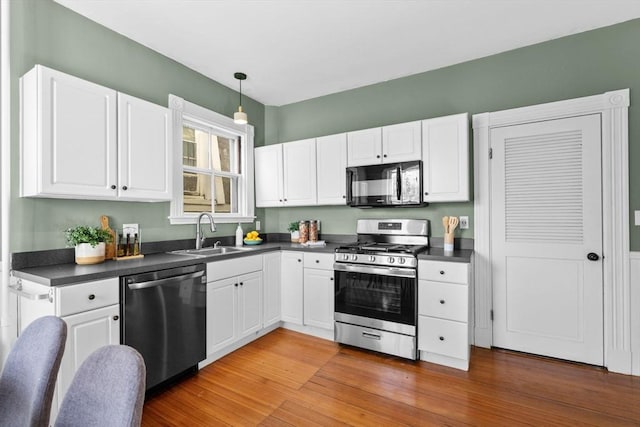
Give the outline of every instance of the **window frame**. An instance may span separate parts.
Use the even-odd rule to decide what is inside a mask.
[[[230,118],[185,100],[178,96],[169,94],[169,109],[171,110],[173,126],[173,156],[175,160],[172,169],[173,198],[170,203],[170,224],[196,224],[199,213],[184,212],[183,183],[183,126],[185,122],[193,124],[236,137],[240,145],[240,173],[238,178],[237,193],[238,213],[212,213],[215,223],[247,223],[255,221],[254,174],[253,160],[254,144],[254,127],[250,125],[238,125]],[[219,171],[215,171],[211,167],[212,193],[214,189],[213,181],[216,176],[224,177],[234,175]]]

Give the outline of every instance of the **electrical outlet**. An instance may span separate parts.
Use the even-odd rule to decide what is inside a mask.
[[[635,221],[635,226],[640,226],[640,210],[636,210],[634,211]]]
[[[255,223],[255,229],[256,231],[260,231],[261,226],[261,222],[258,220],[256,220]]]
[[[459,220],[460,229],[468,229],[469,227],[469,217],[467,216],[461,216],[460,215]]]

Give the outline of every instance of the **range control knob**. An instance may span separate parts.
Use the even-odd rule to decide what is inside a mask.
[[[398,261],[399,264],[405,264],[406,260],[405,258],[399,258]]]
[[[369,257],[369,261],[372,262],[376,261],[375,260],[375,255],[374,257],[373,255]]]
[[[343,254],[342,257],[343,260],[347,260],[349,259],[349,255],[347,254]]]
[[[390,263],[394,263],[395,259],[392,257],[388,257],[388,262]]]
[[[352,257],[352,260],[355,261],[358,259],[358,256],[354,254]]]

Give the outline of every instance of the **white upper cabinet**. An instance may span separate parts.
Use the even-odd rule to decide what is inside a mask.
[[[348,133],[348,166],[357,166],[417,160],[421,159],[421,125],[419,121],[387,126],[380,128],[367,129]]]
[[[21,127],[22,131],[21,158],[21,196],[57,197],[66,198],[84,198],[88,195],[106,199],[116,197],[117,173],[117,94],[114,90],[38,65],[21,78]]]
[[[169,183],[170,155],[170,123],[167,109],[117,92],[113,90],[40,65],[36,66],[21,78],[21,196],[28,197],[151,201],[170,200],[171,194]]]
[[[256,148],[254,151],[256,207],[263,207],[282,206],[283,202],[283,169],[282,144],[276,144]]]
[[[284,171],[283,180],[284,184],[283,199],[285,206],[294,206],[315,205],[317,201],[316,176],[316,151],[315,139],[307,139],[283,144],[283,159]]]
[[[255,173],[256,207],[299,206],[316,205],[316,162],[315,139],[297,141],[255,148]]]
[[[118,194],[121,199],[138,200],[171,200],[172,195],[170,174],[171,166],[170,160],[171,146],[170,118],[168,109],[161,106],[118,92],[118,127],[119,141],[118,150],[119,180]]]
[[[358,166],[382,163],[382,132],[381,128],[375,128],[351,132],[347,132],[347,150],[348,148],[347,160],[348,166]]]
[[[346,205],[346,177],[347,155],[347,135],[343,133],[340,134],[316,138],[317,191],[317,205]]]
[[[422,121],[422,145],[424,201],[432,202],[469,201],[469,163],[468,140],[468,113],[454,115],[431,119]]]
[[[420,160],[421,156],[421,121],[417,121],[382,127],[382,163],[387,163],[407,161]]]

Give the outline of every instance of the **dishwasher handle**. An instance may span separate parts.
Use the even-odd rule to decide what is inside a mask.
[[[129,289],[134,290],[156,287],[159,286],[177,281],[181,281],[199,278],[204,276],[205,271],[197,271],[197,272],[189,274],[169,277],[157,280],[154,280],[136,283],[128,283]]]

